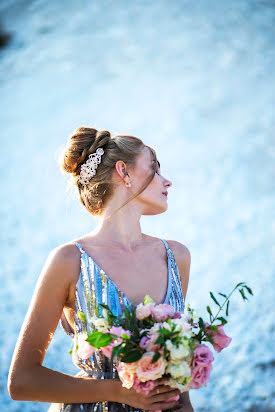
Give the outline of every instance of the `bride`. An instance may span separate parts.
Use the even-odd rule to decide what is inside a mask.
[[[179,390],[165,385],[166,378],[159,380],[158,386],[147,395],[123,387],[117,373],[110,360],[101,354],[91,356],[90,360],[82,360],[77,354],[77,337],[86,325],[79,321],[76,312],[80,309],[92,316],[99,297],[117,313],[121,313],[127,305],[138,305],[147,293],[158,303],[169,303],[177,310],[183,310],[188,286],[191,259],[189,249],[178,241],[160,239],[141,232],[140,216],[160,214],[167,210],[167,190],[173,183],[161,175],[160,168],[154,149],[146,145],[137,137],[125,135],[112,136],[108,131],[101,131],[88,127],[78,127],[70,137],[61,157],[61,170],[71,174],[80,201],[90,214],[98,218],[98,224],[95,230],[75,240],[59,246],[49,253],[40,275],[14,351],[8,378],[8,390],[12,399],[19,400],[52,403],[50,411],[90,412],[95,411],[141,411],[173,408],[178,411],[187,412],[193,411],[188,392],[181,393],[179,401],[165,401],[175,395],[180,394]],[[65,330],[74,340],[73,361],[81,370],[75,377],[42,366],[44,358],[59,321]]]

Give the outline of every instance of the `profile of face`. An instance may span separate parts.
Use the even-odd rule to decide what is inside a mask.
[[[166,211],[168,207],[167,197],[168,189],[172,184],[172,182],[161,175],[160,166],[159,162],[157,160],[157,167],[154,178],[149,184],[133,201],[140,206],[142,215],[153,215],[162,213]],[[137,157],[135,167],[129,171],[132,192],[135,193],[140,188],[143,183],[152,173],[154,166],[154,161],[150,150],[145,146],[142,151]]]

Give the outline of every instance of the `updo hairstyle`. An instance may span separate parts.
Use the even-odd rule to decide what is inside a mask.
[[[151,151],[152,159],[154,161],[152,173],[146,181],[142,185],[139,190],[123,203],[117,210],[118,210],[138,195],[147,187],[154,177],[157,166],[157,162],[155,150],[143,143],[141,139],[128,135],[117,135],[112,137],[109,131],[105,130],[99,131],[94,128],[88,127],[78,127],[69,138],[66,147],[62,153],[59,161],[62,172],[66,172],[71,174],[73,178],[72,184],[78,188],[78,197],[83,206],[94,216],[101,216],[108,201],[112,196],[116,187],[112,179],[112,174],[117,161],[122,160],[130,168],[134,167],[136,162],[136,158],[145,146]],[[99,148],[103,148],[104,153],[101,157],[101,163],[97,166],[96,173],[90,180],[87,185],[82,185],[79,181],[79,177],[81,166],[88,158],[89,154],[93,153]]]

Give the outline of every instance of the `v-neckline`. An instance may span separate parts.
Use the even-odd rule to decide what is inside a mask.
[[[75,242],[72,242],[76,245],[80,246],[81,250],[81,257],[83,253],[84,254],[86,255],[88,259],[92,259],[91,260],[98,269],[103,272],[106,278],[114,285],[115,289],[119,292],[125,297],[127,301],[132,307],[136,306],[138,305],[133,304],[129,298],[127,296],[119,287],[116,282],[113,281],[110,277],[96,262],[85,250],[79,243]],[[166,250],[167,260],[167,268],[168,272],[167,279],[167,285],[166,294],[163,302],[156,304],[162,304],[167,303],[167,301],[169,297],[170,292],[171,272],[171,264],[170,259],[166,245],[164,245]]]

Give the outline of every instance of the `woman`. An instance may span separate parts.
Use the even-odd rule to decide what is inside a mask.
[[[157,303],[171,303],[176,310],[183,310],[188,284],[190,265],[190,253],[187,247],[176,241],[167,241],[141,233],[140,220],[141,215],[154,215],[167,211],[167,189],[173,184],[160,174],[160,166],[154,150],[135,137],[126,135],[111,136],[109,132],[87,127],[79,127],[70,137],[61,159],[61,170],[72,174],[74,183],[78,189],[79,199],[89,213],[99,218],[97,228],[84,236],[56,248],[50,253],[42,270],[15,349],[9,374],[8,387],[11,399],[44,402],[53,402],[49,411],[136,411],[164,409],[175,407],[178,411],[193,412],[188,393],[181,394],[180,402],[164,402],[170,397],[179,394],[179,390],[165,385],[165,378],[159,381],[158,386],[147,395],[123,387],[110,360],[102,354],[95,353],[89,360],[82,360],[77,353],[78,334],[90,326],[81,322],[76,313],[83,310],[87,317],[93,316],[98,300],[107,303],[116,314],[122,313],[126,305],[134,305],[142,302],[145,294],[149,294]],[[77,376],[72,376],[43,367],[43,359],[60,319],[65,331],[74,338],[73,362],[82,370]]]

